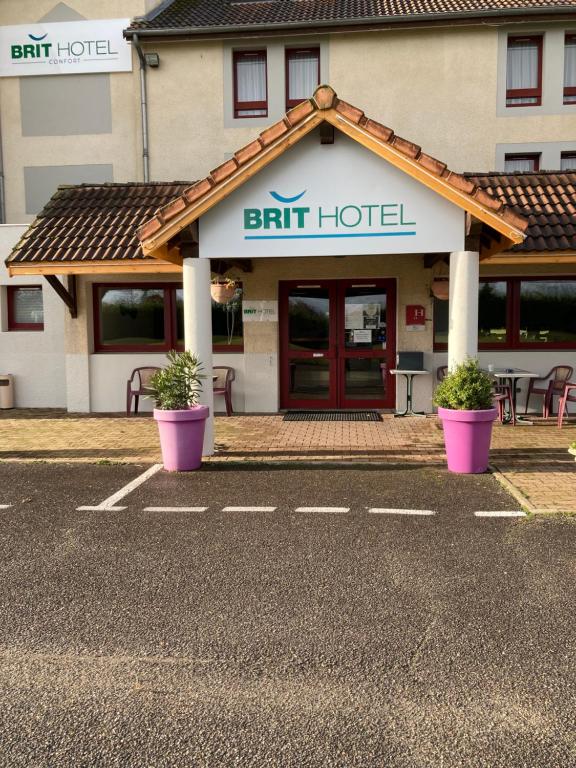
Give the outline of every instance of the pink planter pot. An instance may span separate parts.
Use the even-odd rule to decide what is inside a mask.
[[[199,469],[202,462],[202,454],[205,426],[209,413],[209,407],[201,405],[197,405],[185,410],[166,410],[154,409],[154,416],[158,425],[164,468],[168,471],[187,471]]]
[[[484,473],[488,467],[491,436],[493,423],[497,416],[497,408],[470,411],[445,409],[440,407],[437,413],[443,424],[444,437],[449,471],[456,473]]]

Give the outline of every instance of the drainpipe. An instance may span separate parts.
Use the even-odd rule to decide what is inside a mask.
[[[2,141],[1,124],[0,127],[0,224],[6,224],[5,196],[5,188],[4,169],[3,162]]]
[[[141,108],[142,140],[142,148],[143,176],[145,182],[149,182],[149,145],[148,124],[147,93],[146,60],[138,38],[138,34],[134,34],[132,39],[139,58],[140,66],[140,86]]]

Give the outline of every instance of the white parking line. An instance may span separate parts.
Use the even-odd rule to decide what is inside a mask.
[[[116,493],[104,500],[100,505],[94,506],[82,506],[77,508],[77,511],[121,511],[127,508],[123,506],[115,506],[116,502],[119,501],[145,482],[162,468],[163,464],[155,464],[143,473],[122,488]]]
[[[351,510],[349,507],[299,507],[295,509],[295,512],[310,513],[335,513],[340,514],[347,513]]]
[[[202,512],[206,511],[209,507],[155,507],[145,507],[143,511],[150,512]]]
[[[222,509],[223,512],[272,512],[278,508],[274,506],[227,506]]]
[[[374,514],[389,514],[425,516],[431,516],[436,514],[436,512],[431,510],[410,509],[392,508],[369,508],[367,513]]]
[[[477,517],[499,518],[520,517],[526,517],[526,513],[524,511],[518,510],[507,511],[503,510],[497,510],[493,511],[477,511],[473,514]]]

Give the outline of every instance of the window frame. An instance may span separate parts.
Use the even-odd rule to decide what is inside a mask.
[[[540,170],[541,154],[540,152],[514,152],[512,153],[505,153],[504,158],[504,173],[525,173],[536,172]],[[534,160],[534,168],[529,171],[506,171],[505,166],[507,160]]]
[[[570,106],[576,106],[576,101],[567,101],[566,98],[568,96],[572,97],[576,97],[576,86],[567,86],[563,82],[563,104]],[[564,59],[566,55],[566,46],[569,41],[573,41],[576,45],[576,33],[570,32],[572,33],[565,33],[564,42]]]
[[[561,160],[561,165],[562,167],[562,160],[569,158],[574,158],[574,164],[573,168],[567,169],[563,169],[561,168],[561,172],[568,173],[576,172],[576,151],[568,151],[564,152],[561,152],[560,158]]]
[[[480,284],[488,282],[507,282],[507,310],[506,343],[479,343],[477,348],[481,351],[486,350],[494,351],[547,350],[576,350],[576,342],[539,342],[535,341],[525,342],[520,341],[520,305],[521,283],[526,282],[576,282],[576,275],[535,276],[492,276],[480,277]],[[433,328],[433,352],[445,352],[448,348],[447,343],[436,343],[435,338],[435,328]]]
[[[544,34],[536,34],[534,35],[508,35],[507,39],[506,54],[506,82],[508,75],[508,53],[511,42],[526,41],[533,41],[537,42],[538,54],[538,79],[536,88],[518,89],[509,89],[506,86],[506,108],[531,107],[537,107],[542,105],[543,54],[543,50]],[[536,101],[532,103],[520,103],[508,104],[508,99],[515,99],[517,98],[536,98]]]
[[[183,288],[183,284],[170,282],[163,283],[153,282],[133,282],[111,283],[93,283],[93,330],[94,352],[98,354],[129,354],[133,353],[164,354],[172,349],[183,351],[185,345],[177,343],[177,310],[176,291]],[[135,289],[164,290],[164,343],[156,345],[139,344],[135,345],[103,345],[101,339],[101,324],[99,298],[99,292],[100,288],[123,289]],[[218,344],[212,344],[213,353],[217,354],[230,353],[244,353],[244,343],[232,345]]]
[[[232,54],[233,78],[233,113],[234,119],[260,119],[267,118],[269,113],[268,71],[268,62],[267,49],[252,49],[234,50]],[[238,73],[237,62],[243,58],[263,55],[264,66],[265,100],[253,102],[238,102]],[[265,114],[251,115],[243,115],[238,113],[247,110],[260,110],[265,111]]]
[[[16,331],[27,331],[40,332],[44,331],[44,321],[37,323],[20,323],[15,320],[15,301],[14,297],[16,292],[20,290],[28,290],[32,289],[39,290],[42,297],[42,306],[44,311],[43,296],[43,285],[15,285],[7,286],[7,331],[11,332]]]
[[[290,86],[289,69],[290,56],[295,53],[302,52],[315,52],[317,56],[317,76],[318,86],[321,82],[321,71],[320,46],[316,45],[311,46],[289,46],[285,48],[285,97],[286,111],[290,110],[302,102],[302,99],[289,99]]]

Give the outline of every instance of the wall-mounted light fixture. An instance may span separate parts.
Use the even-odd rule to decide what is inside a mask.
[[[158,68],[160,63],[159,53],[150,52],[144,53],[144,55],[147,66],[154,68]]]

